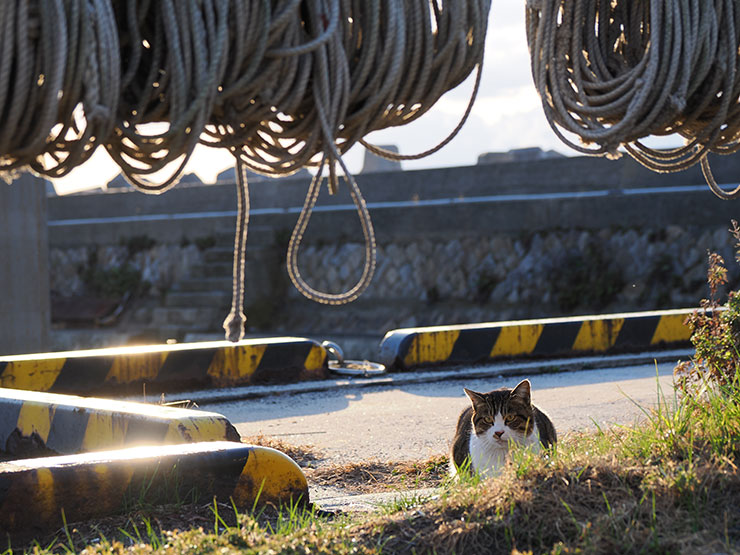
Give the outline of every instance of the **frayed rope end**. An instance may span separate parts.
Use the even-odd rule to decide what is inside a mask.
[[[223,326],[226,340],[235,343],[239,341],[244,337],[245,331],[246,316],[243,312],[239,311],[238,314],[232,310],[224,321]]]

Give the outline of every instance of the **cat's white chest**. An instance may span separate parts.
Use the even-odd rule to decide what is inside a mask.
[[[508,446],[495,444],[484,436],[480,437],[471,433],[469,444],[469,452],[472,468],[480,475],[485,478],[497,475],[505,465],[508,452]]]
[[[508,442],[500,443],[493,438],[490,432],[479,436],[471,432],[469,443],[469,454],[473,470],[484,478],[488,478],[498,475],[506,464],[509,451],[509,446]],[[538,451],[540,446],[539,435],[535,425],[535,428],[529,436],[525,438],[517,438],[519,443],[524,446]]]

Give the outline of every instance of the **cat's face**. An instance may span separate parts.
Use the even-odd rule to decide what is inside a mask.
[[[532,433],[534,425],[534,412],[531,404],[530,385],[529,380],[524,380],[513,389],[503,388],[486,393],[480,393],[466,389],[465,392],[470,399],[473,407],[473,414],[472,419],[474,432],[480,438],[486,439],[494,445],[505,447],[510,442],[522,442]]]

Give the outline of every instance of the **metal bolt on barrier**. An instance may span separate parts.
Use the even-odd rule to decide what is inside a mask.
[[[327,352],[336,358],[328,360],[328,367],[330,371],[338,375],[370,377],[385,374],[387,370],[384,364],[367,361],[349,360],[345,360],[343,351],[339,345],[326,339],[321,345]]]

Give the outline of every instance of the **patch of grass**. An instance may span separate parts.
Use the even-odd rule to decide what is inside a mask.
[[[549,282],[553,296],[561,310],[567,314],[579,307],[585,307],[594,310],[599,310],[610,304],[616,297],[625,285],[622,270],[611,261],[605,254],[602,245],[591,239],[586,246],[584,251],[574,250],[566,254],[550,268],[550,277]]]
[[[141,272],[130,264],[126,264],[121,266],[116,266],[109,269],[104,269],[97,267],[88,267],[84,272],[82,276],[87,288],[93,293],[105,297],[118,298],[129,292],[137,293],[148,288],[148,283],[142,280]]]
[[[715,253],[709,253],[708,279],[710,291],[710,298],[701,300],[701,308],[688,317],[687,322],[692,331],[691,341],[696,350],[693,359],[679,364],[676,369],[680,387],[687,393],[692,393],[706,381],[721,387],[726,385],[740,370],[740,292],[734,291],[729,293],[726,304],[722,308],[717,299],[719,289],[727,283],[727,273],[722,257]],[[733,229],[736,234],[740,250],[740,230],[733,220]]]
[[[147,235],[136,235],[138,236],[133,236],[126,239],[121,239],[120,243],[127,248],[128,256],[133,257],[136,253],[147,251],[153,248],[158,243],[155,239]]]
[[[382,514],[392,514],[404,511],[410,511],[418,509],[428,503],[436,497],[431,495],[418,493],[410,493],[406,494],[400,494],[392,500],[386,503],[381,503],[379,507],[379,512]]]
[[[447,456],[437,456],[424,461],[399,461],[395,462],[365,461],[342,465],[318,468],[306,474],[310,483],[314,485],[339,487],[348,492],[355,493],[373,493],[403,489],[415,489],[441,486],[447,476]]]
[[[195,238],[193,242],[200,251],[204,251],[216,246],[217,242],[215,236],[210,236],[199,237]]]
[[[86,264],[78,270],[87,290],[94,295],[112,298],[119,298],[128,293],[136,295],[145,291],[150,287],[149,283],[142,279],[141,271],[133,266],[130,261],[132,255],[128,256],[127,261],[122,264],[106,269],[99,266],[97,250],[91,250]]]

